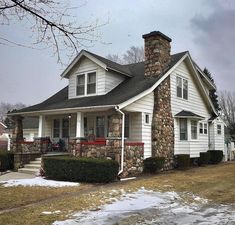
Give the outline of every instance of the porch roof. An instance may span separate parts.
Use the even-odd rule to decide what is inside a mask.
[[[99,107],[111,106],[113,107],[126,101],[152,87],[158,80],[162,78],[164,74],[174,66],[187,52],[182,52],[171,56],[171,62],[169,66],[161,75],[156,78],[145,78],[144,73],[144,62],[137,63],[133,64],[123,65],[123,69],[124,68],[128,69],[131,73],[133,77],[127,77],[125,81],[124,81],[115,88],[106,94],[102,95],[87,97],[78,98],[72,99],[68,99],[68,85],[64,88],[51,97],[39,104],[28,107],[14,112],[8,115],[21,114],[26,114],[34,112],[38,112],[50,110],[74,109],[78,108]]]
[[[182,110],[182,111],[176,114],[175,117],[176,118],[186,118],[197,119],[201,120],[205,118],[201,116],[194,113],[190,111],[188,111]]]

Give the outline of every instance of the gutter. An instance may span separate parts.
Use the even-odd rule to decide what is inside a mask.
[[[115,110],[119,112],[122,116],[122,129],[121,144],[121,167],[119,173],[118,171],[118,176],[123,172],[124,158],[124,136],[125,120],[125,116],[124,112],[122,112],[119,108],[119,106],[115,106]]]

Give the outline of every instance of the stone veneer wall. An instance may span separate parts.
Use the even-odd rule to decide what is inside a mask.
[[[145,40],[145,76],[148,77],[155,77],[162,73],[165,69],[166,70],[169,65],[171,57],[170,58],[171,44],[170,46],[171,39],[159,32],[152,32],[150,33],[142,36]]]
[[[165,170],[172,169],[174,161],[173,162],[174,154],[174,122],[171,111],[170,82],[170,77],[167,77],[154,91],[154,108],[152,126],[152,156],[166,157],[166,162],[164,168]]]
[[[74,155],[80,157],[101,158],[111,159],[116,160],[120,165],[121,155],[121,149],[120,147],[116,145],[118,141],[120,142],[120,140],[114,140],[116,141],[111,143],[115,144],[113,145],[108,141],[107,140],[107,145],[94,144],[84,143],[85,144],[72,142],[71,144],[71,148]],[[139,143],[141,144],[127,144],[125,145],[124,154],[124,170],[121,176],[122,177],[132,176],[140,174],[143,170],[144,148],[143,144]]]

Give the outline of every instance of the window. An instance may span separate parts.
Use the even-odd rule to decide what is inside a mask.
[[[88,73],[87,82],[87,94],[91,94],[96,93],[96,72],[91,72],[93,73]]]
[[[143,119],[145,119],[144,123],[146,124],[150,124],[150,115],[149,114],[145,114],[145,118]]]
[[[196,138],[197,140],[197,121],[191,121],[191,139],[195,140]]]
[[[68,138],[69,136],[69,119],[67,118],[63,118],[62,121],[62,138]]]
[[[217,125],[217,134],[220,135],[222,134],[222,126],[221,125]]]
[[[185,79],[180,77],[177,77],[177,97],[182,98],[186,100],[188,99],[188,80]]]
[[[96,137],[105,137],[105,117],[103,116],[100,116],[96,117]]]
[[[87,95],[91,94],[95,94],[96,92],[96,72],[92,72],[83,74],[77,76],[77,96]]]
[[[124,137],[127,137],[128,139],[129,135],[129,116],[127,113],[125,116],[125,124],[124,133]]]
[[[208,127],[207,123],[204,123],[204,134],[207,134],[208,132]]]
[[[180,140],[188,140],[187,129],[187,119],[185,119],[181,118],[183,119],[179,119],[180,127]]]
[[[77,95],[84,95],[85,93],[85,74],[81,74],[83,75],[78,75],[77,78]]]
[[[54,119],[53,124],[53,137],[55,138],[59,138],[60,136],[60,120],[58,119]]]
[[[202,123],[202,121],[199,125],[199,133],[202,134],[207,134],[208,132],[208,124],[206,123]]]

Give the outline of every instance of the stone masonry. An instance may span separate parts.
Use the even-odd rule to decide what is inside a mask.
[[[174,123],[171,110],[171,98],[170,81],[170,77],[167,77],[154,91],[154,105],[152,125],[152,155],[159,157],[165,157],[166,159],[164,168],[165,170],[173,168],[174,148]],[[142,35],[145,40],[145,78],[157,77],[164,73],[164,72],[169,66],[170,61],[171,57],[170,55],[171,47],[170,45],[171,39],[157,30],[148,34]]]
[[[174,123],[171,111],[170,85],[170,77],[167,77],[154,91],[154,108],[152,126],[152,156],[166,157],[166,161],[164,169],[168,170],[173,168],[174,148]]]
[[[148,77],[152,77],[157,76],[163,72],[165,70],[166,70],[169,65],[171,56],[170,58],[171,44],[170,46],[171,39],[160,32],[159,31],[155,31],[148,34],[142,35],[145,40],[145,76]]]

